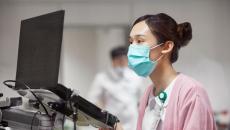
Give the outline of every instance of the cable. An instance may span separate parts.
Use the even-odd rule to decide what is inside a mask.
[[[78,119],[78,116],[77,118],[78,114],[78,109],[77,111],[78,107],[75,103],[75,106],[73,106],[72,101],[72,96],[70,96],[68,100],[68,102],[70,106],[70,108],[73,112],[73,120],[74,126],[74,130],[76,130],[76,123]]]
[[[63,115],[62,124],[62,130],[64,130],[65,117],[64,113]]]
[[[77,110],[75,110],[73,114],[73,118],[74,126],[74,130],[76,130],[76,126],[77,116]]]
[[[62,130],[64,130],[65,118],[65,114],[63,114],[62,125]],[[65,100],[65,109],[67,106],[67,102]]]
[[[38,110],[34,115],[31,122],[31,130],[32,130],[33,126],[33,122],[37,114],[40,113],[41,114],[40,110],[39,112]]]
[[[77,109],[79,109],[75,106],[71,106],[73,105],[71,100],[69,100],[71,108],[73,112],[73,120],[74,126],[74,130],[76,130],[76,124],[78,113]]]
[[[19,83],[25,86],[33,95],[41,105],[45,111],[45,113],[48,114],[46,115],[50,117],[50,116],[45,106],[44,105],[36,95],[32,90],[31,92],[31,88],[25,83],[20,81],[12,80],[7,80],[3,82],[3,84],[10,88],[15,89],[17,90],[18,89],[14,86],[7,84],[8,82]]]

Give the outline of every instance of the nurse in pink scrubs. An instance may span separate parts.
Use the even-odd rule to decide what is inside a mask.
[[[179,54],[179,50],[183,47],[187,45],[192,38],[192,28],[190,23],[186,22],[178,24],[173,18],[163,13],[153,15],[146,15],[139,18],[135,21],[132,27],[129,40],[130,44],[128,52],[128,57],[129,67],[136,72],[139,76],[145,77],[149,76],[153,83],[146,91],[140,101],[138,122],[137,123],[137,130],[216,130],[216,127],[212,109],[207,94],[202,85],[202,84],[190,77],[182,73],[178,73],[175,69],[172,64],[178,60]],[[121,130],[121,127],[119,123],[117,130]]]

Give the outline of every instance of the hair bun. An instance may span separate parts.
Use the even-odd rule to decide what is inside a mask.
[[[179,40],[180,41],[179,44],[180,47],[186,46],[192,38],[192,28],[190,23],[188,22],[183,22],[185,23],[178,24],[177,29]]]

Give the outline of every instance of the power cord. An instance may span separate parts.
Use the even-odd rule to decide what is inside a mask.
[[[74,106],[73,104],[71,100],[72,100],[72,96],[71,95],[68,101],[70,106],[70,108],[73,112],[73,120],[74,126],[74,130],[76,130],[76,123],[78,119],[78,109],[77,111],[78,107],[76,104]]]
[[[73,113],[73,120],[74,126],[74,130],[76,130],[76,124],[77,118],[78,114],[77,116],[78,112],[77,114],[77,109],[75,105],[74,107],[72,103],[70,99],[70,108],[72,109]]]
[[[65,118],[65,114],[63,114],[62,125],[62,130],[64,130]],[[67,102],[65,100],[65,109],[67,106]]]
[[[28,89],[37,100],[39,103],[40,105],[41,103],[41,105],[45,111],[45,113],[48,114],[46,115],[50,117],[50,116],[46,108],[42,102],[41,101],[36,95],[32,90],[31,92],[31,88],[25,83],[20,81],[12,80],[7,80],[3,82],[3,84],[10,88],[17,90],[19,90],[14,86],[7,83],[11,83],[9,82],[13,83],[17,83],[21,84]]]
[[[64,130],[65,117],[64,113],[63,115],[62,124],[62,130]]]

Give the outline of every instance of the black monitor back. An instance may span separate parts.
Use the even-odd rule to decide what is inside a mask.
[[[36,17],[24,20],[22,20],[21,24],[19,44],[17,65],[16,80],[27,84],[33,89],[43,88],[48,89],[57,85],[58,81],[59,66],[60,62],[61,47],[63,31],[64,15],[64,10],[55,12]],[[16,83],[16,87],[24,89],[25,87],[18,83]]]

